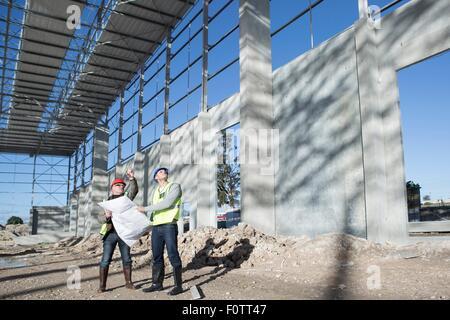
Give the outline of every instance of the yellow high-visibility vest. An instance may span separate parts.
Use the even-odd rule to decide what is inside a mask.
[[[102,225],[99,234],[100,232],[100,235],[104,237],[106,234],[108,230],[107,223],[103,223]]]
[[[170,208],[154,211],[153,216],[153,226],[164,224],[171,223],[175,220],[177,220],[180,218],[181,198],[180,196]],[[160,188],[156,188],[153,194],[153,200],[152,204],[156,204],[164,200],[173,183],[169,183],[161,190],[158,189]]]

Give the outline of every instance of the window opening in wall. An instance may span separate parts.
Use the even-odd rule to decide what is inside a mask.
[[[216,176],[217,182],[217,204],[216,208],[217,218],[217,228],[229,228],[237,225],[240,221],[240,175],[239,152],[239,131],[240,125],[238,124],[221,131],[217,152],[217,172]]]
[[[448,124],[450,117],[450,91],[448,90],[450,82],[450,51],[404,69],[398,72],[404,154],[407,197],[409,221],[439,221],[450,220],[450,172],[447,167],[450,162],[450,128]]]

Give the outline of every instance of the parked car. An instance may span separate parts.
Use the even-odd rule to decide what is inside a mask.
[[[222,212],[217,213],[217,228],[230,228],[239,224],[240,220],[240,208],[236,209],[233,209],[228,211]]]

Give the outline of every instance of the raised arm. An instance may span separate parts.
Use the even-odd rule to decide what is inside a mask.
[[[129,199],[133,201],[135,198],[138,192],[138,185],[134,176],[134,171],[130,169],[127,170],[127,175],[129,180],[129,184],[125,193],[128,197]]]
[[[164,200],[156,204],[153,204],[149,206],[145,207],[141,207],[139,208],[141,212],[148,212],[166,209],[172,207],[175,201],[182,196],[182,192],[181,187],[179,184],[175,183],[170,187],[170,189],[167,195],[164,199]]]

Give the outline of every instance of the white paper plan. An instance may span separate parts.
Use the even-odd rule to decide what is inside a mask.
[[[112,212],[112,220],[115,229],[119,237],[130,247],[150,228],[150,222],[146,215],[138,211],[136,205],[126,196],[122,196],[112,200],[104,201],[98,204],[104,209]]]
[[[137,206],[126,196],[122,196],[115,199],[111,200],[104,201],[98,204],[104,209],[110,211],[114,214],[115,213],[120,213],[125,211],[135,206]]]

